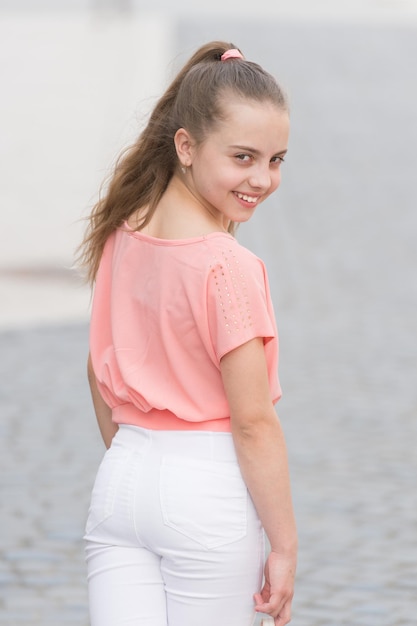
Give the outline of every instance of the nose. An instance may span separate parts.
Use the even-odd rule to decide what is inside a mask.
[[[253,189],[261,190],[264,192],[270,189],[271,185],[273,184],[275,188],[279,185],[280,177],[279,171],[272,173],[270,169],[270,165],[268,162],[268,165],[258,164],[257,167],[252,170],[249,179],[249,183]]]

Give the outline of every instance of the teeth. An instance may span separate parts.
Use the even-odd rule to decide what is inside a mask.
[[[248,202],[254,203],[258,200],[257,199],[256,197],[247,196],[246,194],[236,193],[237,196],[241,199]]]

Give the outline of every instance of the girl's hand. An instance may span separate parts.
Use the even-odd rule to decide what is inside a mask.
[[[294,593],[294,583],[296,564],[296,559],[281,555],[275,552],[271,552],[268,557],[265,567],[265,582],[261,592],[254,595],[255,605],[255,610],[264,613],[273,617],[275,626],[283,626],[291,621],[291,605]]]

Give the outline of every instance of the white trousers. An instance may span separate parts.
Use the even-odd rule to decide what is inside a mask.
[[[132,426],[121,426],[100,466],[95,483],[86,528],[86,548],[91,626],[251,626],[255,619],[253,596],[261,587],[264,552],[264,534],[258,517],[239,470],[231,434],[227,433],[180,431],[152,431]]]

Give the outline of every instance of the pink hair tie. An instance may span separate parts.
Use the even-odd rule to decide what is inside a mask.
[[[228,49],[221,57],[221,61],[225,61],[232,58],[238,59],[242,59],[244,58],[240,51],[237,49]]]

